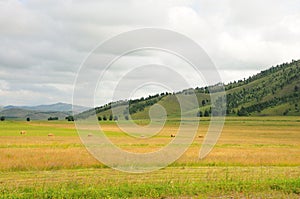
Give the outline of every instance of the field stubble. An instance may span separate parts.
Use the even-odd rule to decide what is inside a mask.
[[[137,175],[123,173],[106,168],[92,157],[81,143],[73,123],[61,122],[1,122],[0,133],[0,167],[1,175],[0,179],[2,196],[21,197],[46,197],[47,194],[56,198],[65,195],[72,197],[122,197],[148,197],[191,196],[203,197],[208,195],[229,197],[231,193],[238,197],[265,197],[273,197],[267,194],[275,194],[274,197],[287,197],[298,198],[300,191],[300,121],[295,117],[274,117],[270,118],[227,118],[221,137],[212,152],[203,160],[198,159],[199,150],[208,126],[208,121],[202,121],[196,137],[193,143],[183,156],[169,167],[153,173]],[[116,124],[111,122],[101,123],[102,127],[113,142],[125,150],[136,152],[148,152],[157,150],[165,145],[172,139],[170,135],[176,132],[177,123],[170,121],[158,135],[150,139],[138,139],[130,137],[120,131]],[[26,135],[19,135],[22,130],[26,130]],[[53,133],[54,137],[48,137],[48,133]]]

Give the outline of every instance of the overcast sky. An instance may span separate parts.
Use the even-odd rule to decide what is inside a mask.
[[[62,0],[0,0],[0,105],[27,105],[48,104],[58,102],[72,103],[73,84],[80,66],[83,61],[99,43],[117,34],[134,29],[149,27],[164,28],[178,32],[187,36],[197,42],[207,53],[219,70],[224,82],[242,79],[274,65],[300,58],[300,0],[294,0],[285,1],[279,0],[194,0],[122,0],[118,1],[108,0],[82,1]],[[106,103],[105,91],[103,95],[99,95],[100,103]],[[148,94],[146,89],[139,89],[139,95]],[[117,65],[115,75],[119,74]],[[155,60],[160,58],[151,57]]]

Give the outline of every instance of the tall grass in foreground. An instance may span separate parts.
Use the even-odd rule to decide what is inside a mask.
[[[204,167],[200,168],[169,168],[152,173],[144,174],[131,174],[123,173],[109,169],[92,169],[62,170],[51,172],[11,172],[0,177],[3,183],[0,189],[3,198],[127,198],[129,197],[140,198],[190,197],[204,198],[220,196],[226,198],[233,197],[238,198],[242,197],[253,198],[299,198],[300,194],[300,187],[299,168],[291,167]]]

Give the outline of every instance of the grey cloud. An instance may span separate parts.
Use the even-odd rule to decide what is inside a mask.
[[[259,71],[273,65],[299,58],[300,50],[300,25],[299,14],[300,4],[298,0],[283,1],[279,0],[253,1],[225,0],[168,0],[164,1],[148,0],[124,0],[120,1],[102,0],[87,1],[71,0],[62,1],[54,0],[28,0],[24,1],[13,0],[9,1],[0,1],[0,87],[2,103],[30,104],[63,101],[71,102],[72,86],[81,63],[98,44],[111,37],[122,32],[138,28],[149,27],[160,27],[177,31],[190,37],[201,45],[224,75],[224,81],[238,79],[251,71]],[[112,74],[109,74],[112,82],[133,64],[148,63],[162,61],[155,55],[141,54],[124,59],[111,69]],[[170,58],[161,63],[180,66],[181,62],[175,62]],[[104,68],[95,62],[94,70],[100,73]],[[192,74],[185,74],[183,69],[181,73],[193,80]],[[113,49],[106,53],[114,53]],[[230,71],[231,75],[223,71]],[[103,91],[110,92],[110,88]],[[134,78],[139,81],[139,76]]]

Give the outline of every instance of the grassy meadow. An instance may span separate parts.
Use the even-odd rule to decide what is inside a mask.
[[[17,121],[6,121],[0,122],[0,198],[126,198],[130,197],[139,198],[163,198],[184,197],[205,198],[210,197],[233,198],[300,198],[300,117],[288,117],[227,117],[222,134],[217,144],[209,155],[203,161],[198,158],[200,147],[209,124],[209,119],[202,120],[196,137],[193,143],[183,156],[168,167],[152,173],[138,174],[125,173],[108,168],[93,158],[81,143],[76,131],[74,123],[63,121],[33,121],[29,122]],[[150,139],[139,139],[130,137],[121,131],[115,122],[106,121],[100,123],[106,134],[115,144],[125,150],[143,153],[157,150],[171,141],[170,135],[175,133],[179,123],[176,119],[169,120],[160,133]],[[19,131],[26,131],[26,135],[21,135]],[[136,123],[145,124],[144,120]],[[47,136],[51,133],[55,136]]]

